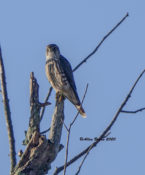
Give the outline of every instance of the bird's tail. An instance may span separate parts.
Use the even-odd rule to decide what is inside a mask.
[[[82,106],[80,105],[76,105],[76,107],[79,112],[82,116],[84,118],[86,118],[86,114]]]

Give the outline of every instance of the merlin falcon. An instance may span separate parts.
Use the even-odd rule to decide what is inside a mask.
[[[67,59],[63,57],[60,53],[60,51],[57,45],[53,44],[51,44],[47,46],[46,51],[46,64],[45,68],[46,72],[46,75],[50,83],[56,92],[56,96],[57,94],[61,94],[65,97],[73,104],[74,104],[77,109],[82,116],[82,117],[86,117],[85,111],[84,110],[79,99],[76,87],[71,66]]]

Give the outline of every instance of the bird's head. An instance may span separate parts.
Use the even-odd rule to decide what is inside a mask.
[[[55,58],[53,59],[59,59],[60,55],[60,52],[58,46],[54,44],[49,44],[51,45],[47,45],[46,50],[46,57],[47,61],[49,59]]]

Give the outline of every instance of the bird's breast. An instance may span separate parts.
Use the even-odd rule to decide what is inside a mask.
[[[69,83],[65,74],[65,73],[62,68],[60,64],[58,63],[60,62],[54,61],[53,62],[47,63],[46,66],[46,74],[49,81],[53,88],[57,91],[63,91],[68,89],[69,87]]]

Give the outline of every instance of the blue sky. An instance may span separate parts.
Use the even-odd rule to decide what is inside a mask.
[[[45,49],[47,44],[56,43],[60,48],[61,53],[68,59],[73,67],[74,67],[95,48],[98,43],[109,30],[128,12],[130,16],[105,42],[94,56],[86,63],[81,66],[74,74],[79,95],[81,99],[87,83],[89,83],[89,89],[84,104],[84,108],[87,114],[87,119],[83,119],[79,116],[72,130],[69,151],[69,158],[73,157],[83,149],[88,146],[91,142],[80,142],[79,137],[89,137],[91,138],[98,137],[109,123],[130,89],[139,74],[145,67],[145,37],[144,33],[145,29],[145,2],[142,0],[108,0],[75,0],[71,1],[65,0],[58,1],[42,0],[44,1],[24,0],[0,0],[0,39],[7,78],[8,93],[10,101],[12,118],[13,122],[16,141],[16,146],[17,152],[24,148],[21,143],[24,138],[24,130],[28,128],[29,115],[29,82],[30,72],[33,70],[40,86],[40,101],[44,100],[50,86],[45,75]],[[82,169],[80,174],[85,175],[97,173],[101,175],[111,174],[112,175],[132,174],[133,175],[145,173],[144,159],[145,157],[145,138],[144,134],[145,112],[142,112],[135,115],[131,114],[121,114],[119,118],[111,130],[111,137],[116,137],[116,141],[112,142],[103,141],[94,149],[90,153]],[[9,174],[9,149],[2,102],[0,103],[0,131],[1,135],[0,164],[1,174],[5,175]],[[134,110],[145,106],[145,76],[144,76],[133,93],[125,108],[129,110]],[[49,127],[55,103],[54,98],[54,91],[49,101],[53,104],[47,108],[44,119],[41,125],[41,130],[45,130]],[[66,100],[65,105],[65,122],[68,126],[76,113],[76,108]],[[56,160],[52,165],[51,175],[55,168],[63,164],[65,160],[65,149],[59,153]],[[80,160],[67,169],[67,174],[75,174],[80,163]],[[64,128],[61,143],[65,145],[67,132]]]

